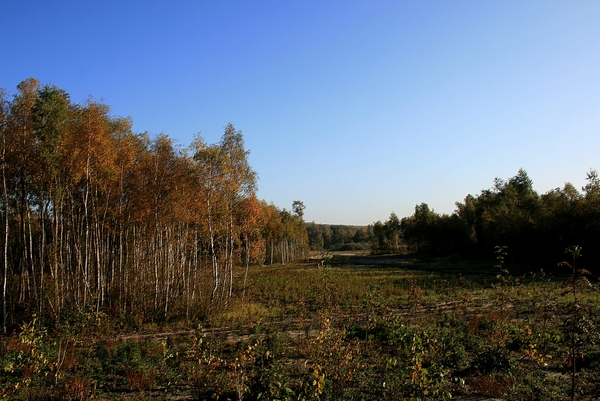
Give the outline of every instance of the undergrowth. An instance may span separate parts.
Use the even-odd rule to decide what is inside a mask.
[[[83,312],[64,317],[60,326],[48,327],[36,317],[11,336],[3,336],[0,351],[0,398],[19,400],[75,400],[180,396],[184,399],[243,400],[366,400],[381,399],[436,400],[470,396],[502,398],[508,400],[555,400],[570,399],[574,381],[578,400],[597,400],[600,353],[598,331],[600,306],[596,281],[590,277],[585,288],[578,287],[574,304],[573,288],[564,278],[514,269],[501,262],[501,277],[494,276],[494,266],[489,267],[490,274],[480,274],[464,266],[457,268],[454,263],[415,271],[402,266],[317,267],[304,264],[250,269],[245,303],[232,303],[226,310],[199,321],[175,322],[169,327],[139,327],[135,333],[105,313]],[[586,322],[575,327],[573,317]]]

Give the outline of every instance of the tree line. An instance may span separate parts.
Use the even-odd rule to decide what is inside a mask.
[[[310,249],[316,251],[348,251],[367,250],[371,248],[372,230],[372,226],[333,225],[327,224],[318,224],[314,222],[306,223],[306,226]]]
[[[73,103],[65,91],[53,85],[42,85],[31,77],[20,83],[11,99],[6,90],[0,90],[1,242],[2,246],[1,279],[2,324],[4,332],[29,319],[34,313],[50,322],[57,322],[70,313],[92,310],[105,311],[140,322],[198,317],[215,308],[223,308],[236,296],[244,296],[249,263],[284,263],[304,256],[308,241],[301,213],[304,207],[300,201],[292,213],[256,198],[257,176],[249,164],[242,133],[228,123],[219,143],[207,144],[198,133],[187,149],[179,148],[165,133],[152,138],[146,133],[133,133],[131,119],[111,116],[109,106],[91,99],[79,104]]]
[[[543,265],[552,265],[565,258],[564,251],[569,246],[578,245],[582,247],[584,256],[580,261],[591,267],[600,262],[600,182],[597,171],[591,169],[587,174],[587,184],[579,192],[571,183],[566,183],[563,188],[557,188],[540,195],[533,188],[533,183],[524,169],[520,169],[515,176],[507,180],[496,178],[493,187],[482,191],[477,195],[467,195],[462,202],[456,202],[456,210],[451,214],[438,214],[425,203],[416,205],[414,214],[400,220],[393,213],[387,221],[374,223],[374,233],[380,237],[375,243],[377,250],[392,251],[400,239],[408,251],[434,255],[458,255],[477,258],[493,256],[494,246],[507,246],[507,262]]]

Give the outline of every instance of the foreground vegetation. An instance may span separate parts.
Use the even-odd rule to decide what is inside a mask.
[[[324,267],[317,268],[317,261],[289,266],[256,267],[250,269],[245,302],[232,303],[229,308],[203,321],[173,323],[168,326],[147,325],[123,327],[123,321],[95,311],[65,315],[58,325],[49,329],[36,319],[23,325],[19,333],[2,338],[0,388],[3,399],[97,399],[162,398],[238,400],[427,399],[459,398],[471,395],[491,396],[514,400],[570,400],[574,376],[576,399],[595,399],[600,392],[600,348],[597,328],[600,323],[598,283],[584,280],[575,270],[564,267],[563,276],[529,272],[525,266],[504,264],[500,248],[498,264],[421,260],[404,257],[340,256],[325,259]]]

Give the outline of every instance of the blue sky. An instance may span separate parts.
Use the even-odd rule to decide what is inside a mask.
[[[12,94],[21,80],[31,76],[66,90],[74,102],[83,102],[91,95],[111,106],[114,116],[132,116],[135,132],[166,133],[184,148],[199,131],[208,143],[217,142],[229,121],[243,132],[251,163],[259,176],[259,198],[289,209],[296,198],[306,203],[305,220],[321,223],[367,224],[386,219],[393,210],[401,217],[413,214],[415,204],[424,202],[439,213],[452,213],[455,202],[492,186],[494,177],[510,178],[524,167],[540,194],[570,181],[580,189],[590,168],[600,169],[600,2],[596,1],[254,1],[48,1],[4,0],[0,4],[0,86]]]

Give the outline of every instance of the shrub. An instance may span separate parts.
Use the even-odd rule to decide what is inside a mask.
[[[488,375],[494,373],[498,373],[509,374],[514,367],[515,362],[512,360],[508,351],[502,348],[491,348],[491,347],[478,354],[472,364],[472,367],[478,370],[478,372],[484,375]]]

